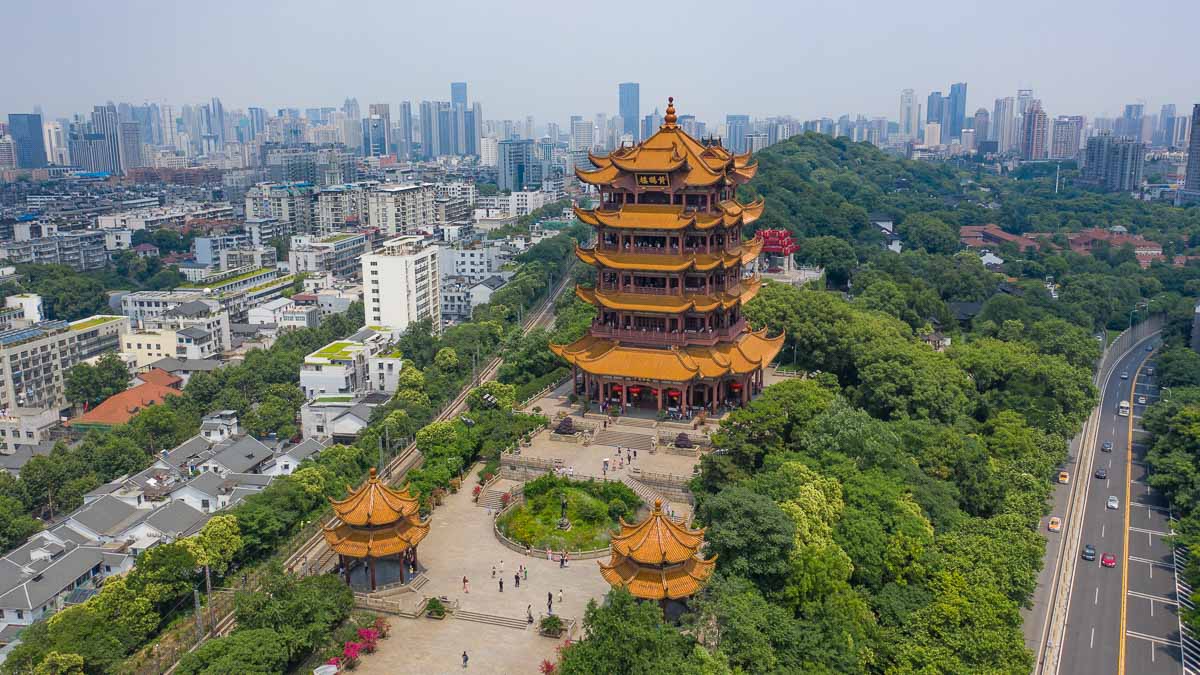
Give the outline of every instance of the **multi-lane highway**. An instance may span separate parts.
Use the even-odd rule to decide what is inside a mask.
[[[1078,537],[1078,549],[1066,548],[1077,557],[1088,543],[1096,549],[1095,561],[1077,560],[1070,583],[1065,626],[1060,645],[1051,644],[1051,649],[1061,649],[1054,673],[1177,675],[1182,669],[1172,551],[1165,538],[1170,532],[1170,520],[1162,499],[1149,491],[1143,459],[1147,448],[1140,420],[1147,406],[1157,401],[1158,389],[1149,369],[1153,354],[1146,349],[1157,341],[1155,336],[1142,341],[1120,358],[1103,386],[1095,439],[1091,447],[1081,447],[1073,481],[1080,481],[1081,522],[1067,523],[1063,536]],[[1118,415],[1119,402],[1128,400],[1132,405],[1131,416]],[[1105,567],[1100,563],[1106,552],[1116,557],[1116,567]],[[1109,497],[1117,498],[1117,508],[1109,508]],[[1110,453],[1101,448],[1106,442],[1113,445]]]

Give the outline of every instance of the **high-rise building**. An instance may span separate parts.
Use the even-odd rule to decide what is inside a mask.
[[[88,122],[79,121],[73,124],[69,139],[69,143],[72,160],[75,164],[89,171],[117,174],[120,170],[119,129],[119,120],[116,106],[111,103],[103,106],[95,106]]]
[[[1184,189],[1200,196],[1200,104],[1195,104],[1191,115],[1190,138],[1188,143],[1187,164]]]
[[[1041,106],[1040,100],[1034,99],[1031,103],[1023,116],[1020,147],[1022,160],[1030,161],[1045,160],[1047,156],[1048,117]]]
[[[1033,89],[1019,89],[1017,99],[1017,114],[1024,115],[1028,110],[1033,100]]]
[[[210,134],[216,138],[216,149],[221,150],[227,140],[226,135],[226,117],[222,103],[218,97],[212,97],[210,105]]]
[[[915,139],[918,134],[918,126],[920,122],[918,118],[917,105],[915,95],[913,89],[903,89],[901,95],[900,100],[899,123],[899,131],[901,135],[910,140]]]
[[[571,124],[571,135],[570,150],[575,151],[591,151],[595,144],[595,137],[594,133],[595,129],[593,122],[580,118],[573,118]]]
[[[387,155],[387,120],[379,115],[373,114],[361,120],[362,132],[362,154],[367,157]]]
[[[618,111],[623,123],[623,133],[632,136],[635,141],[640,140],[638,125],[641,117],[640,112],[640,84],[635,82],[626,82],[618,85],[619,91],[619,104]]]
[[[355,120],[361,119],[361,112],[359,104],[356,98],[349,97],[345,99],[342,109],[342,111],[348,119]]]
[[[540,185],[540,180],[535,183],[532,179],[532,166],[535,162],[533,141],[526,139],[519,140],[503,140],[498,143],[498,159],[497,185],[500,190],[518,191],[524,190],[529,186]]]
[[[965,113],[966,109],[967,83],[952,83],[949,96],[945,101],[946,109],[944,113],[944,125],[948,125],[949,129],[943,129],[948,135],[947,140],[954,138],[961,138],[961,132],[965,125],[966,117]]]
[[[480,139],[480,164],[484,166],[494,167],[498,166],[499,150],[499,144],[498,139],[492,136],[487,136]]]
[[[397,141],[398,151],[401,157],[411,160],[414,159],[413,148],[413,124],[412,105],[410,101],[404,101],[400,105],[398,124],[399,135]]]
[[[442,322],[440,288],[439,249],[419,236],[402,236],[387,241],[378,249],[361,257],[365,305],[365,319],[368,324],[386,326],[398,332],[404,332],[412,323],[424,320],[430,321],[435,332],[440,332]]]
[[[371,225],[390,235],[412,234],[431,229],[436,222],[436,185],[421,182],[420,184],[393,184],[377,186],[367,194],[368,215]]]
[[[926,109],[926,124],[931,123],[938,123],[940,128],[944,127],[947,121],[945,117],[946,111],[946,100],[941,91],[933,91],[928,95]],[[931,143],[926,139],[926,145],[934,145],[937,143]],[[943,132],[948,131],[943,128]]]
[[[0,135],[0,169],[11,169],[17,167],[17,153],[18,155],[17,145],[14,138],[9,135]]]
[[[1176,108],[1175,104],[1164,104],[1161,109],[1158,121],[1158,125],[1155,133],[1154,142],[1159,145],[1164,146],[1169,146],[1174,126],[1174,120],[1176,116]]]
[[[250,123],[250,137],[252,141],[267,130],[267,113],[265,109],[260,107],[248,107],[247,112]]]
[[[132,169],[144,166],[142,154],[142,132],[141,123],[134,121],[124,121],[119,124],[120,144],[120,161],[122,172],[127,173]]]
[[[924,133],[924,145],[929,146],[936,146],[942,144],[941,133],[941,124],[935,121],[930,121],[925,124]]]
[[[1013,97],[996,98],[991,122],[992,128],[991,139],[996,141],[999,153],[1011,152],[1017,144],[1015,101]]]
[[[1124,136],[1137,139],[1141,139],[1144,113],[1144,104],[1138,103],[1125,105],[1123,115],[1116,122],[1114,131],[1117,136]]]
[[[420,128],[421,157],[425,159],[432,159],[442,154],[440,140],[441,135],[440,131],[439,104],[435,101],[421,101],[419,108],[420,114],[419,124]]]
[[[67,134],[62,123],[57,121],[43,123],[44,146],[47,154],[47,160],[54,165],[65,166],[70,165],[70,158],[67,146]]]
[[[1080,146],[1080,140],[1085,120],[1082,116],[1057,116],[1053,122],[1050,159],[1073,159],[1079,154]]]
[[[467,82],[453,82],[450,84],[451,94],[451,105],[466,108],[468,107]]]
[[[16,143],[16,163],[19,168],[44,168],[47,164],[47,155],[45,146],[41,114],[8,114],[8,121],[9,133]]]
[[[373,117],[377,116],[381,118],[384,135],[384,152],[381,154],[390,154],[393,144],[390,110],[390,104],[386,103],[375,103],[369,105],[368,114]]]
[[[977,110],[974,115],[972,127],[975,132],[976,143],[992,139],[989,135],[990,129],[990,123],[989,114],[986,108],[977,108]]]
[[[1081,181],[1109,191],[1134,191],[1141,185],[1145,153],[1145,144],[1134,138],[1113,136],[1106,133],[1089,138],[1087,142],[1085,164],[1082,170]]]
[[[747,152],[747,142],[746,137],[750,130],[750,115],[734,114],[736,115],[726,115],[726,132],[728,139],[729,149],[738,154]],[[649,133],[644,137],[649,137]]]

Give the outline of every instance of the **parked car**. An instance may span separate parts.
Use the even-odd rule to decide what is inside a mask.
[[[1110,568],[1114,568],[1116,565],[1116,559],[1114,554],[1110,553],[1104,553],[1101,558],[1101,562],[1102,566]]]
[[[1102,467],[1097,469],[1094,475],[1098,479],[1107,479],[1108,475],[1107,474],[1107,468]]]
[[[1048,524],[1048,530],[1053,532],[1057,532],[1061,531],[1061,519],[1056,516],[1050,518]]]
[[[1081,554],[1082,559],[1088,561],[1094,561],[1096,558],[1096,550],[1094,546],[1090,544],[1085,544]]]
[[[1106,503],[1106,509],[1119,509],[1119,499],[1115,496],[1109,496]]]

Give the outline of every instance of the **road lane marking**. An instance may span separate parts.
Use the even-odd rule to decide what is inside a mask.
[[[1134,556],[1130,556],[1130,560],[1135,562],[1144,563],[1150,565],[1162,567],[1168,569],[1174,570],[1176,568],[1173,564],[1164,562],[1160,560],[1156,560]]]
[[[1095,595],[1094,604],[1098,606],[1098,603],[1099,587],[1097,587],[1095,591]]]
[[[1132,502],[1130,505],[1145,508],[1151,511],[1156,511],[1162,513],[1170,514],[1170,510],[1156,505],[1139,502]],[[1150,492],[1149,487],[1146,492]],[[1136,480],[1131,482],[1137,482]]]
[[[1131,590],[1127,592],[1129,596],[1148,600],[1152,602],[1159,602],[1174,606],[1178,606],[1178,602],[1172,599],[1161,596],[1143,593]]]
[[[1089,644],[1089,648],[1094,648],[1094,641],[1095,629],[1094,625],[1091,629],[1091,634]]]
[[[1105,535],[1105,531],[1106,525],[1104,524],[1102,524],[1101,538],[1103,538]]]
[[[1175,533],[1173,531],[1165,532],[1136,527],[1129,527],[1128,530],[1141,533],[1146,533],[1150,535],[1154,535],[1166,537],[1167,536],[1171,536]],[[1128,514],[1128,510],[1126,513]]]
[[[1128,423],[1128,429],[1126,459],[1127,464],[1124,483],[1126,508],[1124,509],[1123,528],[1122,565],[1122,588],[1120,617],[1119,646],[1117,669],[1117,675],[1125,675],[1126,647],[1126,641],[1123,636],[1127,633],[1127,604],[1128,582],[1129,552],[1129,514],[1130,490],[1131,486],[1128,480],[1132,473],[1134,420],[1130,417]],[[1130,390],[1130,398],[1133,398],[1140,372],[1135,371]]]
[[[1170,638],[1163,638],[1132,631],[1125,631],[1125,635],[1128,637],[1132,637],[1150,642],[1170,646],[1179,646],[1180,644],[1178,640],[1174,640]]]

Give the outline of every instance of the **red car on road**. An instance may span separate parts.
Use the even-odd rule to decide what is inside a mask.
[[[1113,553],[1104,553],[1101,558],[1101,562],[1102,566],[1112,568],[1116,567],[1116,559]]]

